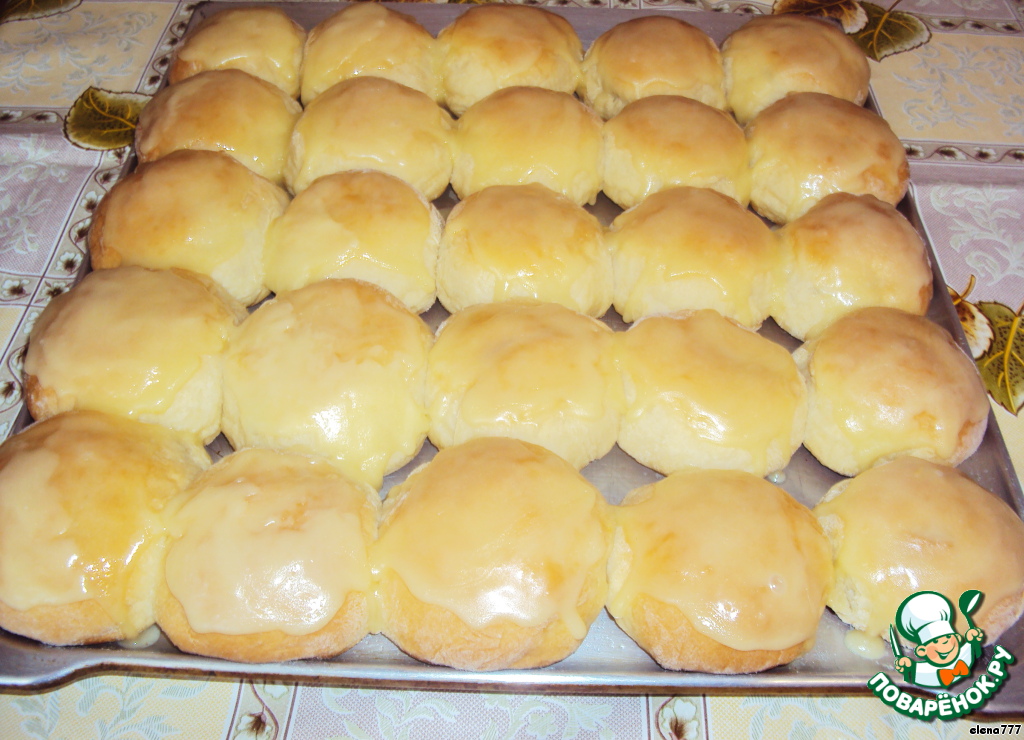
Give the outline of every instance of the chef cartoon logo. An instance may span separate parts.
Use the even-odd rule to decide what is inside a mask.
[[[979,591],[967,590],[958,599],[959,610],[966,620],[967,628],[961,635],[955,628],[956,613],[950,600],[940,593],[928,590],[914,593],[903,601],[896,612],[894,625],[890,625],[889,636],[895,667],[905,681],[918,687],[936,690],[934,697],[923,697],[903,690],[883,671],[877,672],[866,685],[886,704],[906,716],[927,721],[934,719],[949,720],[961,717],[986,704],[1009,677],[1009,666],[1015,662],[1015,657],[999,645],[994,645],[991,658],[987,663],[982,659],[985,634],[973,623],[972,616],[980,606],[983,596]],[[969,685],[965,682],[977,666],[979,674]],[[917,645],[906,650],[900,638]]]

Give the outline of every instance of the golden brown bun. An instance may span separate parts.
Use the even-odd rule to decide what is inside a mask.
[[[651,194],[673,186],[687,186],[712,189],[727,195],[746,207],[750,194],[750,179],[746,140],[743,131],[727,113],[691,99],[673,95],[657,95],[640,99],[625,106],[619,114],[605,123],[603,130],[604,150],[602,166],[603,190],[610,199],[625,209],[638,204]]]
[[[625,321],[632,322],[649,315],[694,309],[712,308],[750,328],[758,328],[769,315],[772,285],[771,277],[777,258],[777,247],[772,233],[761,220],[728,197],[709,189],[677,187],[655,193],[614,220],[605,240],[613,256],[615,283],[614,305]]]
[[[872,196],[835,193],[823,199],[802,216],[784,226],[776,232],[781,253],[771,311],[773,317],[784,330],[801,340],[816,335],[837,319],[858,308],[870,306],[887,306],[922,315],[927,311],[933,292],[933,274],[926,246],[916,230],[894,207]]]
[[[786,14],[761,16],[752,19],[731,34],[722,44],[722,56],[725,72],[725,86],[729,106],[740,123],[745,124],[774,102],[793,92],[815,92],[827,94],[861,105],[867,99],[870,71],[866,55],[839,27],[826,20],[800,15]]]
[[[444,103],[457,115],[461,115],[471,106],[497,90],[515,86],[541,87],[566,93],[574,92],[579,81],[582,45],[571,24],[560,16],[543,8],[518,5],[485,5],[470,8],[437,35]]]
[[[985,596],[972,620],[984,631],[987,645],[996,642],[1001,634],[1024,613],[1024,523],[1008,505],[953,468],[914,458],[901,458],[874,468],[834,486],[813,510],[832,543],[836,580],[827,603],[843,621],[868,635],[888,638],[888,629],[902,601],[917,591],[933,590],[954,601],[967,589],[980,590]]]
[[[742,472],[689,470],[632,491],[616,511],[617,532],[609,560],[609,611],[619,626],[666,669],[724,673],[750,673],[790,662],[811,649],[832,581],[832,562],[828,541],[811,512],[781,489],[758,477]]]
[[[895,206],[904,196],[909,185],[909,167],[902,143],[881,116],[850,102],[823,93],[792,93],[762,111],[746,128],[751,170],[751,204],[757,212],[774,222],[782,224],[797,218],[829,193],[838,192],[872,195]]]
[[[293,98],[298,98],[306,32],[280,8],[268,7],[243,7],[219,11],[203,20],[186,38],[184,42],[177,50],[168,73],[168,83],[174,84],[203,71],[217,69],[239,69],[272,84]]]
[[[367,548],[376,536],[379,497],[371,488],[353,483],[324,460],[254,448],[229,454],[194,481],[167,514],[170,536],[158,603],[158,624],[176,646],[187,652],[246,662],[257,662],[330,657],[345,651],[367,635],[371,579]]]
[[[201,445],[188,436],[159,427],[90,411],[74,411],[38,422],[9,438],[0,448],[0,628],[55,645],[83,644],[133,638],[155,623],[155,593],[167,539],[159,511],[210,463]]]
[[[271,291],[278,293],[299,288],[325,278],[354,278],[373,283],[386,289],[417,313],[425,312],[435,301],[435,269],[443,222],[438,210],[409,184],[396,177],[372,170],[354,170],[322,176],[294,198],[270,230],[265,254],[266,282]]]
[[[71,290],[52,299],[34,323],[25,363],[25,398],[33,418],[40,420],[72,409],[88,409],[124,416],[186,432],[208,444],[220,432],[222,355],[232,334],[247,314],[244,307],[229,296],[210,279],[179,269],[159,270],[128,266],[91,272]]]
[[[427,381],[427,401],[430,418],[430,440],[440,449],[478,437],[499,436],[516,438],[548,448],[579,469],[608,452],[615,444],[621,410],[620,378],[614,363],[612,329],[599,321],[553,303],[509,302],[473,306],[453,315],[442,326],[430,354]]]
[[[135,135],[135,150],[140,162],[152,161],[181,149],[206,150],[224,152],[258,174],[280,185],[284,180],[284,169],[291,133],[302,111],[298,103],[274,85],[237,69],[221,69],[201,72],[158,92],[140,113]]]
[[[336,464],[351,479],[379,488],[384,475],[404,465],[417,453],[426,437],[428,422],[423,398],[427,358],[434,336],[424,322],[384,289],[358,280],[329,279],[278,295],[253,312],[233,339],[225,358],[223,432],[235,449],[258,446],[324,457]]]
[[[418,190],[429,200],[439,197],[447,187],[452,171],[451,141],[454,125],[451,116],[425,94],[394,81],[378,77],[358,76],[335,84],[307,105],[293,131],[285,173],[286,182],[293,193],[301,192],[320,176],[347,170],[375,169],[403,179]]]
[[[597,38],[588,50],[583,60],[581,80],[578,91],[582,99],[606,119],[615,116],[627,104],[644,97],[655,95],[679,95],[696,100],[718,109],[724,109],[726,104],[722,58],[713,40],[702,30],[678,18],[666,16],[644,16],[617,24]]]
[[[604,230],[597,218],[566,197],[538,184],[490,186],[471,195],[456,205],[447,218],[442,237],[437,266],[438,295],[442,304],[452,312],[477,304],[524,298],[556,303],[595,317],[603,316],[612,304],[613,279],[611,256],[604,242]]]
[[[606,562],[611,530],[608,509],[600,493],[569,464],[541,447],[511,439],[481,438],[443,451],[390,491],[385,501],[379,540],[370,548],[382,618],[379,630],[403,651],[420,660],[470,670],[541,667],[565,658],[577,648],[604,604],[607,588]]]
[[[98,204],[87,240],[93,269],[115,268],[123,264],[162,269],[178,267],[211,277],[234,298],[249,306],[268,294],[263,278],[263,251],[270,223],[282,214],[289,200],[287,192],[244,167],[224,153],[182,150],[138,167],[133,173],[117,183]]]
[[[536,87],[509,87],[492,94],[474,105],[459,119],[451,184],[457,195],[464,199],[488,186],[538,183],[564,195],[580,205],[594,203],[601,186],[601,138],[602,122],[599,116],[570,94]]]
[[[436,101],[441,99],[435,39],[414,17],[374,3],[360,3],[349,5],[322,21],[310,31],[306,44],[302,77],[302,101],[306,105],[318,95],[338,82],[359,75],[371,75],[389,79],[419,91]]]
[[[984,435],[990,410],[987,394],[974,363],[956,344],[948,331],[927,319],[895,308],[862,308],[841,318],[796,350],[794,358],[807,379],[809,391],[807,426],[804,445],[823,465],[849,477],[895,457],[907,455],[956,466],[976,451]]]
[[[621,448],[641,463],[665,474],[691,467],[739,470],[762,476],[785,467],[802,442],[807,408],[807,390],[795,362],[784,348],[711,310],[647,317],[618,336],[620,368],[625,388],[625,408],[617,440]]]

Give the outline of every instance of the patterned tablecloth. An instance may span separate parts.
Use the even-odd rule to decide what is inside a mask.
[[[871,696],[566,696],[370,690],[239,680],[176,679],[145,675],[95,675],[40,692],[0,691],[0,738],[237,738],[245,740],[347,738],[776,738],[960,738],[977,732],[974,721],[925,723],[905,718]],[[926,43],[872,63],[872,84],[882,113],[907,146],[911,158],[913,187],[927,234],[936,249],[947,284],[967,308],[980,308],[995,332],[986,355],[1008,360],[1017,385],[991,389],[997,418],[1018,470],[1024,470],[1024,423],[1016,416],[1024,399],[1024,334],[1018,330],[1024,294],[1024,9],[1021,0],[904,0],[897,11],[911,15]],[[0,38],[0,439],[9,433],[21,403],[20,365],[31,324],[50,298],[67,289],[84,258],[84,239],[92,209],[117,176],[127,150],[94,151],[71,144],[63,130],[68,110],[90,85],[114,92],[151,93],[194,5],[164,0],[13,0],[4,5]],[[701,9],[770,14],[773,6],[756,2],[691,0],[563,0],[560,5]],[[856,9],[857,0],[830,4],[831,8]],[[863,2],[869,14],[882,10]]]

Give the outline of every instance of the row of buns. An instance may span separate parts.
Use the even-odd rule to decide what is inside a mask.
[[[620,627],[665,668],[720,673],[754,672],[790,662],[811,649],[826,605],[857,630],[879,641],[900,601],[914,590],[982,589],[986,600],[973,619],[991,643],[1024,612],[1024,525],[1006,504],[954,469],[910,457],[887,463],[834,487],[813,511],[764,479],[737,471],[685,470],[634,490],[615,507],[567,462],[541,447],[506,438],[481,438],[442,451],[389,491],[384,501],[319,458],[258,448],[234,451],[212,465],[196,442],[165,429],[94,412],[70,412],[30,426],[0,447],[0,627],[47,643],[65,645],[134,638],[155,624],[183,651],[247,662],[334,657],[372,633],[382,633],[406,653],[422,661],[469,670],[540,667],[564,659],[579,646],[605,607]]]
[[[794,352],[709,308],[650,316],[619,332],[601,321],[553,303],[511,301],[474,305],[450,315],[436,331],[384,290],[364,281],[328,279],[277,295],[249,314],[208,279],[183,271],[128,267],[90,272],[78,286],[51,301],[34,325],[25,362],[25,395],[32,417],[41,419],[74,409],[94,409],[166,425],[208,442],[222,431],[234,447],[267,446],[330,458],[351,477],[379,489],[384,476],[411,461],[428,437],[440,449],[482,436],[511,436],[548,447],[581,469],[617,444],[641,463],[665,474],[690,466],[737,469],[762,476],[783,469],[802,443],[827,467],[849,476],[896,455],[912,454],[955,466],[972,454],[981,442],[988,420],[988,398],[973,363],[946,330],[924,317],[894,308],[865,308],[847,314]]]

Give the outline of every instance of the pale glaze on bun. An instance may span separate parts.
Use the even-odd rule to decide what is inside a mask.
[[[559,305],[548,303],[509,302],[477,305],[456,313],[442,325],[429,357],[427,391],[431,442],[443,449],[480,436],[503,436],[524,440],[551,449],[579,469],[608,452],[615,445],[621,408],[620,382],[613,355],[613,332],[607,325]]]
[[[382,617],[380,631],[405,652],[418,660],[469,670],[542,667],[566,658],[579,646],[604,604],[607,591],[606,561],[611,531],[608,508],[599,491],[565,461],[541,447],[511,439],[481,438],[443,451],[389,492],[384,505],[379,537],[371,552]]]
[[[860,309],[843,317],[797,349],[793,356],[808,381],[809,401],[805,446],[822,464],[843,475],[851,476],[896,457],[908,455],[955,466],[975,452],[985,434],[990,410],[987,393],[972,359],[957,345],[947,330],[926,318],[897,309],[880,307]]]
[[[453,113],[460,116],[471,106],[497,90],[515,86],[541,87],[566,93],[574,92],[579,81],[582,45],[572,25],[562,17],[544,8],[519,5],[483,5],[469,8],[438,34],[441,78],[444,102]]]
[[[273,220],[282,214],[289,200],[287,192],[220,152],[181,150],[141,166],[110,189],[97,208],[87,237],[92,269],[114,268],[123,264],[162,269],[178,267],[211,277],[234,298],[249,306],[268,294],[264,281],[263,260],[267,232]]]
[[[53,645],[83,644],[135,638],[155,622],[155,596],[167,540],[160,511],[211,463],[207,454],[194,438],[156,426],[91,411],[74,411],[32,424],[0,445],[0,628]]]
[[[464,199],[488,186],[538,183],[564,195],[580,205],[593,204],[601,187],[602,120],[596,113],[569,93],[534,87],[509,87],[494,93],[475,104],[459,119],[451,184],[457,195]]]
[[[934,278],[928,252],[921,235],[894,207],[872,196],[835,193],[824,198],[805,214],[776,231],[780,252],[771,315],[781,327],[795,337],[802,340],[818,334],[837,319],[859,308],[871,306],[885,306],[924,316],[932,299]]]
[[[803,440],[807,392],[796,364],[783,347],[709,310],[645,318],[617,337],[626,404],[618,439],[619,446],[639,462],[666,475],[690,467],[739,470],[762,476],[784,468]]]
[[[451,141],[454,125],[449,114],[424,93],[389,79],[371,76],[356,76],[337,83],[319,95],[306,106],[293,131],[285,172],[286,183],[293,193],[301,192],[320,176],[347,170],[375,169],[400,178],[411,184],[429,200],[439,197],[447,187],[452,173]]]
[[[73,409],[89,409],[118,415],[187,432],[208,444],[220,431],[223,353],[238,324],[247,316],[245,309],[208,278],[179,269],[159,270],[126,266],[90,272],[73,289],[52,299],[34,324],[25,363],[25,398],[33,418],[40,420]]]
[[[811,512],[780,488],[748,473],[711,470],[681,472],[631,492],[616,510],[617,531],[609,562],[609,611],[620,627],[665,668],[727,674],[756,672],[790,662],[811,649],[832,581],[832,566],[828,541]]]
[[[438,210],[410,185],[397,177],[372,170],[355,170],[322,176],[294,198],[270,230],[265,255],[267,286],[275,293],[293,290],[325,278],[356,278],[386,288],[417,314],[426,311],[435,302],[435,270],[443,220]]]
[[[719,109],[725,109],[724,73],[720,51],[712,39],[702,30],[678,18],[666,16],[644,16],[617,24],[597,38],[587,51],[583,61],[581,81],[578,90],[580,97],[606,119],[616,115],[625,105],[641,98],[656,95],[681,95]]]
[[[725,86],[729,106],[740,123],[745,124],[774,102],[793,92],[816,92],[831,95],[861,105],[866,101],[869,87],[870,70],[866,55],[837,25],[821,19],[794,14],[756,16],[727,37],[721,48],[725,74]]]
[[[177,49],[168,74],[168,83],[174,84],[203,71],[217,69],[239,69],[274,85],[293,98],[298,98],[306,32],[280,8],[268,7],[242,7],[218,11],[206,18],[190,32],[181,46]]]
[[[371,75],[389,79],[424,93],[433,100],[440,101],[441,93],[437,62],[436,42],[429,32],[412,16],[375,3],[357,3],[345,7],[321,22],[310,31],[305,45],[301,97],[304,105],[338,82],[360,75]]]
[[[270,83],[237,69],[206,70],[159,91],[140,113],[135,135],[135,150],[140,162],[152,161],[181,149],[197,149],[223,152],[255,172],[279,185],[284,183],[284,170],[291,133],[302,111],[296,100]]]
[[[986,644],[991,644],[1024,613],[1024,523],[1007,504],[954,468],[914,458],[901,458],[874,468],[834,486],[814,510],[832,544],[836,579],[827,603],[843,621],[865,634],[888,639],[889,627],[902,601],[917,591],[935,591],[955,602],[965,590],[980,590],[985,597],[971,619],[984,631]],[[958,630],[966,629],[961,619]]]
[[[225,356],[223,431],[235,449],[257,446],[326,457],[352,479],[379,488],[384,475],[402,466],[416,455],[425,439],[428,425],[424,396],[427,356],[434,337],[424,322],[384,289],[358,280],[328,279],[279,295],[261,305],[241,326]]]
[[[883,118],[857,104],[822,93],[807,92],[788,95],[759,113],[746,127],[751,171],[750,203],[757,212],[776,223],[784,224],[802,215],[825,196],[835,192],[872,195],[894,206],[906,195],[909,182],[909,167],[903,145]]]
[[[354,645],[367,634],[371,594],[368,547],[376,535],[379,496],[368,486],[355,484],[324,460],[252,447],[226,456],[197,479],[169,510],[167,520],[170,536],[158,603],[158,624],[176,646],[187,652],[247,662],[333,657]]]
[[[771,230],[758,218],[729,197],[706,188],[674,187],[655,193],[614,220],[605,239],[612,254],[615,281],[614,306],[626,322],[633,322],[646,316],[677,311],[710,308],[751,328],[758,328],[769,315],[773,273],[777,258],[777,247]]]
[[[524,185],[491,186],[472,194],[455,206],[445,222],[437,266],[438,295],[441,303],[452,312],[477,304],[527,298],[556,304],[596,317],[603,316],[612,304],[613,278],[611,256],[604,242],[604,229],[596,217],[568,198],[536,183]]]

